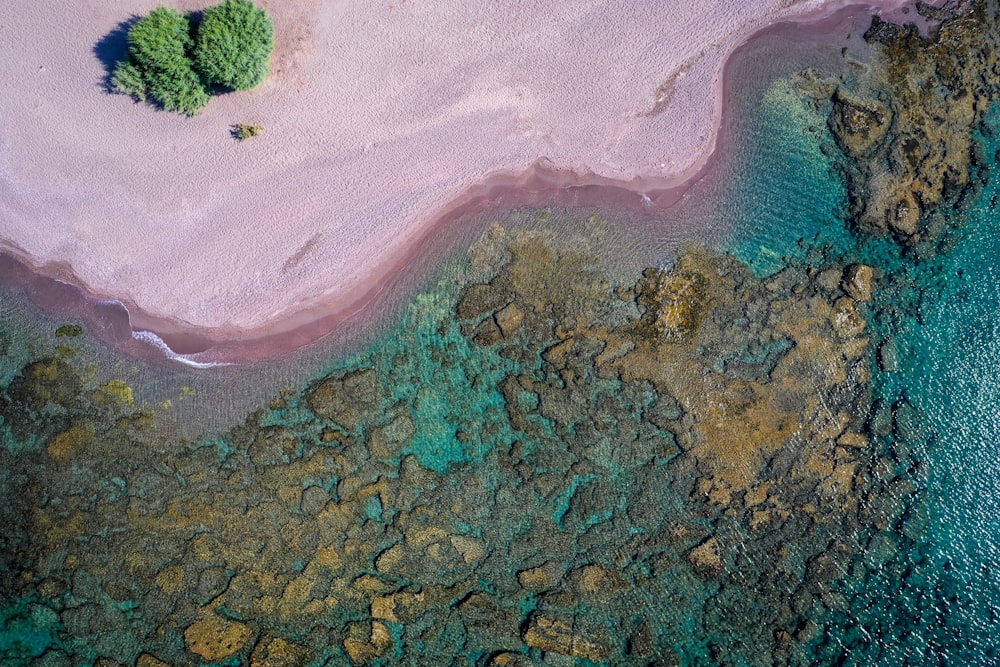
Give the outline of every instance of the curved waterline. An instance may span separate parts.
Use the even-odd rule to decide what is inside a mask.
[[[415,276],[440,262],[436,259],[463,247],[453,239],[468,239],[469,231],[460,228],[470,218],[495,214],[518,207],[554,206],[593,207],[629,213],[640,219],[663,220],[693,186],[713,172],[726,151],[734,112],[731,97],[743,82],[733,80],[734,65],[757,42],[768,37],[822,40],[838,33],[872,8],[871,4],[857,4],[811,16],[809,20],[779,23],[755,32],[734,49],[724,64],[715,112],[716,133],[711,142],[711,150],[685,172],[665,179],[634,179],[626,183],[594,174],[554,168],[547,160],[538,161],[522,173],[493,174],[446,207],[443,212],[413,234],[349,290],[315,295],[275,310],[265,325],[254,327],[204,327],[142,309],[134,299],[89,288],[66,263],[36,264],[30,255],[6,243],[6,250],[18,259],[23,269],[12,274],[43,276],[80,287],[77,308],[109,311],[108,301],[118,303],[118,314],[82,315],[90,320],[110,317],[117,320],[114,326],[97,326],[95,332],[107,342],[135,356],[162,359],[164,354],[196,364],[236,363],[280,357],[341,330],[346,323],[376,316],[390,295],[411,284]],[[153,335],[160,342],[151,347],[136,342]],[[50,291],[37,281],[32,288]],[[136,338],[135,332],[149,332]]]

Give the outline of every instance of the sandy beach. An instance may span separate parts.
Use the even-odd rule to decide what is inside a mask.
[[[203,340],[233,340],[286,331],[358,306],[370,294],[380,275],[402,260],[425,230],[492,187],[532,179],[554,189],[583,183],[632,189],[637,199],[679,187],[699,172],[715,149],[722,102],[722,71],[729,54],[753,33],[777,21],[814,20],[852,3],[835,0],[724,0],[615,3],[594,0],[572,3],[506,0],[476,5],[455,0],[371,2],[275,0],[261,2],[275,20],[277,43],[271,77],[257,90],[218,97],[195,119],[165,112],[106,91],[107,68],[124,55],[122,23],[162,2],[37,0],[7,7],[0,45],[6,89],[0,103],[0,245],[42,274],[74,283],[96,297],[121,301],[131,313],[133,327],[170,335],[189,330]],[[231,138],[230,127],[242,121],[262,124],[264,135],[242,143]],[[210,2],[167,2],[181,10],[197,10]],[[885,11],[903,6],[902,0],[887,0],[870,5]]]

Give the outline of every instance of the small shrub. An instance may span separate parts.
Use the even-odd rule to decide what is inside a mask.
[[[147,86],[141,71],[134,63],[126,61],[118,62],[110,79],[111,85],[114,91],[122,94],[129,95],[141,102],[146,100],[147,92]]]
[[[271,20],[263,9],[258,8],[249,0],[226,0],[222,4],[206,9],[198,33],[193,55],[196,70],[210,83],[238,90],[248,90],[260,84],[268,74],[270,57],[274,47],[274,32]]]
[[[232,133],[237,140],[242,141],[258,136],[263,133],[264,127],[258,124],[247,124],[241,123],[233,126]]]

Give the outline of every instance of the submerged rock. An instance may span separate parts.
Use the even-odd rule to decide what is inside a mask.
[[[300,444],[297,435],[291,430],[278,426],[261,428],[248,450],[248,454],[251,461],[258,466],[275,465],[286,463],[296,455]]]
[[[538,615],[534,617],[523,636],[525,643],[544,652],[548,652],[580,658],[595,662],[606,662],[612,653],[608,638],[599,636],[594,632],[587,632],[577,626],[571,621]]]
[[[50,456],[60,462],[68,462],[79,452],[93,443],[96,435],[95,427],[90,422],[76,423],[65,431],[59,433],[47,447],[47,451]]]
[[[65,408],[71,407],[79,400],[82,387],[82,382],[74,369],[62,359],[49,359],[34,362],[24,367],[7,388],[7,393],[15,409],[24,409],[34,412],[39,412],[49,403]]]
[[[529,590],[544,590],[552,588],[556,586],[562,578],[565,571],[565,567],[553,561],[549,561],[537,567],[529,569],[523,570],[517,573],[517,578],[522,588]]]
[[[515,303],[510,303],[495,314],[494,319],[504,338],[511,338],[516,332],[524,320],[524,311]]]
[[[510,292],[499,284],[475,284],[467,287],[460,298],[456,310],[457,317],[462,320],[471,320],[487,313],[493,313],[510,304],[513,298]]]
[[[646,310],[641,326],[647,331],[663,337],[667,341],[676,342],[690,336],[697,328],[705,298],[705,278],[697,272],[681,268],[669,273],[654,269],[648,269],[644,274],[644,279],[637,287],[639,302]]]
[[[251,655],[250,662],[250,667],[304,667],[313,660],[313,652],[303,646],[288,641],[279,637],[269,637],[259,642]]]
[[[413,420],[410,415],[403,414],[398,416],[386,425],[372,430],[368,440],[368,446],[374,456],[383,460],[391,459],[407,447],[416,433],[416,429]]]
[[[847,294],[857,301],[862,302],[866,302],[871,301],[874,292],[875,282],[875,270],[873,267],[861,264],[853,264],[848,266],[843,275],[843,288]]]
[[[527,656],[519,653],[504,652],[494,656],[489,660],[488,667],[534,667],[535,663]]]
[[[136,659],[136,667],[170,667],[169,664],[147,653],[143,653]]]
[[[213,611],[207,611],[201,619],[190,625],[184,632],[184,638],[188,650],[209,662],[218,662],[231,657],[242,651],[254,633],[247,625],[223,618]]]
[[[888,132],[892,119],[891,112],[882,104],[873,100],[860,100],[851,98],[845,91],[838,89],[833,98],[833,110],[830,117],[830,127],[841,148],[852,157],[859,157],[867,155],[881,143]]]
[[[878,364],[881,371],[889,373],[897,372],[899,369],[898,358],[899,354],[897,345],[895,339],[889,338],[878,347]]]
[[[382,657],[389,651],[393,644],[392,636],[385,624],[378,621],[368,623],[351,623],[348,628],[348,635],[344,642],[344,649],[353,664],[358,665],[366,664]]]
[[[724,571],[724,564],[721,547],[717,538],[711,537],[690,551],[687,557],[688,561],[697,573],[705,578],[717,579],[721,577]]]
[[[876,65],[851,92],[841,86],[833,96],[829,124],[846,158],[854,227],[872,235],[893,234],[903,246],[921,248],[919,256],[927,256],[944,237],[948,227],[961,226],[962,214],[974,194],[980,191],[988,166],[974,135],[982,123],[990,101],[1000,92],[1000,78],[996,77],[1000,10],[994,1],[978,0],[949,4],[941,10],[921,6],[931,21],[937,21],[924,36],[912,25],[898,26],[875,17],[865,36],[876,52]]]
[[[378,404],[381,386],[377,373],[370,368],[349,373],[341,377],[328,377],[313,388],[307,400],[310,407],[316,415],[334,422],[347,430],[354,430],[366,414],[374,410]]]

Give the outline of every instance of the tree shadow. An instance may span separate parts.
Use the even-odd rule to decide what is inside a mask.
[[[190,35],[192,40],[196,40],[198,28],[199,29],[204,17],[204,10],[193,10],[183,14],[188,19],[190,27]]]
[[[111,82],[111,78],[118,62],[129,60],[127,35],[131,28],[141,17],[134,15],[119,23],[96,43],[92,49],[93,55],[104,65],[105,73],[103,84],[106,92],[110,94],[115,92]]]

